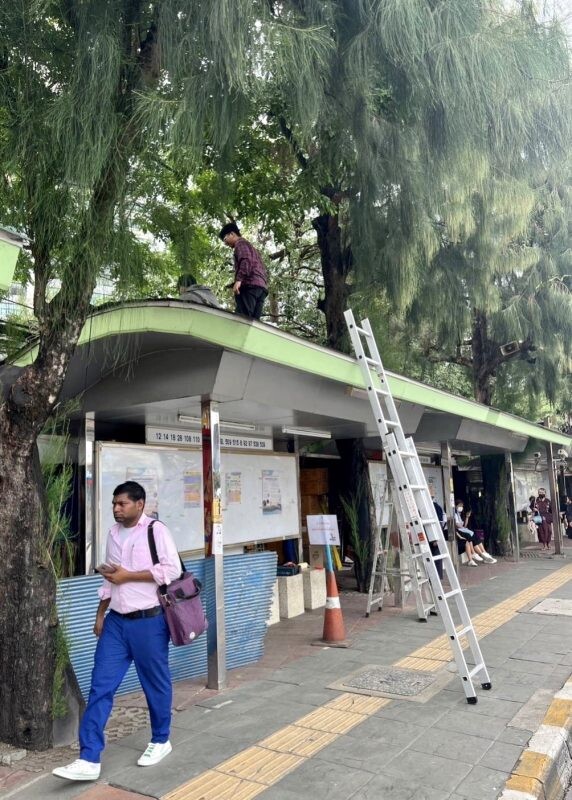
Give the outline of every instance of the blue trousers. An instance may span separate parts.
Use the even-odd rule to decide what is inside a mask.
[[[103,629],[96,648],[89,699],[79,729],[80,757],[88,761],[98,763],[105,745],[104,732],[112,708],[115,692],[133,661],[148,704],[152,734],[151,741],[157,743],[168,742],[171,721],[172,685],[168,661],[169,631],[163,614],[151,618],[125,619],[111,610],[106,616]]]

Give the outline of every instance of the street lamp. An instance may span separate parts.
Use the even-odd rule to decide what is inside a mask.
[[[11,286],[19,253],[22,247],[28,243],[28,239],[10,228],[0,226],[0,291],[8,290]]]

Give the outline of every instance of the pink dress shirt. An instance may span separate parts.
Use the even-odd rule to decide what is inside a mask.
[[[168,584],[180,576],[181,570],[178,552],[170,532],[163,523],[156,521],[153,528],[159,562],[154,566],[149,548],[147,532],[151,518],[143,514],[136,525],[128,529],[129,533],[123,540],[119,533],[121,526],[116,523],[109,531],[106,547],[106,563],[119,565],[132,572],[150,570],[156,583],[134,581],[116,585],[104,579],[103,585],[99,591],[100,600],[111,599],[109,608],[121,614],[148,609],[158,605],[157,589],[159,585]]]

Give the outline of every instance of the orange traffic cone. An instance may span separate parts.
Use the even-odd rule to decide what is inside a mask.
[[[321,640],[312,644],[344,648],[349,646],[349,642],[346,639],[345,629],[338,591],[334,571],[326,570],[326,591],[327,595],[324,618],[323,636]]]

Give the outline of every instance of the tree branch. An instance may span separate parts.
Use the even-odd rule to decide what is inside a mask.
[[[292,130],[288,125],[283,115],[279,115],[277,119],[282,133],[292,148],[295,157],[299,165],[303,169],[307,169],[309,162],[309,160],[302,150]]]

